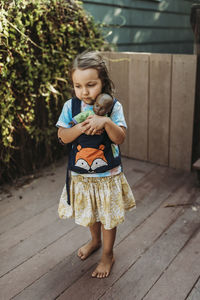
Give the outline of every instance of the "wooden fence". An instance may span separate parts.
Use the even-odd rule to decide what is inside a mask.
[[[195,103],[194,124],[194,132],[193,137],[194,135],[193,142],[193,161],[199,160],[200,156],[200,4],[194,4],[192,6],[190,19],[191,23],[191,26],[193,30],[195,43],[194,44],[194,49],[195,53],[197,56],[197,65],[196,84],[196,90]]]
[[[192,162],[192,148],[194,105],[195,91],[196,69],[196,55],[151,54],[149,53],[127,53],[105,52],[104,55],[107,61],[110,74],[116,88],[115,95],[123,105],[126,119],[128,125],[127,138],[121,149],[123,155],[129,157],[141,160],[153,162],[162,165],[184,170],[190,170]]]

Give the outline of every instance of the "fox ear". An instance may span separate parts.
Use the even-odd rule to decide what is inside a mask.
[[[78,151],[80,151],[82,147],[80,146],[82,145],[78,145],[77,147]]]
[[[100,145],[99,148],[99,149],[103,151],[105,148],[105,146],[104,145]]]

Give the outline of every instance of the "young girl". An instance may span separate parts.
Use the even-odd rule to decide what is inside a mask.
[[[71,74],[75,97],[67,101],[64,105],[62,112],[56,125],[59,127],[58,132],[59,139],[64,143],[72,143],[72,149],[69,158],[68,173],[70,172],[71,178],[67,180],[61,196],[58,210],[60,218],[64,218],[75,217],[75,223],[85,226],[89,226],[91,234],[91,241],[78,250],[78,255],[82,261],[85,259],[93,252],[101,247],[101,231],[103,236],[103,250],[101,259],[98,265],[92,274],[92,277],[103,278],[107,277],[110,273],[114,260],[113,248],[115,240],[117,225],[124,221],[125,211],[135,207],[135,201],[132,192],[122,171],[120,153],[118,145],[124,142],[126,131],[126,123],[124,118],[122,106],[119,102],[115,100],[110,116],[102,116],[94,115],[90,116],[83,122],[72,127],[68,124],[72,121],[73,116],[82,111],[93,109],[93,105],[99,94],[104,93],[112,95],[112,90],[113,84],[109,77],[105,63],[99,52],[84,52],[76,57],[73,63]]]

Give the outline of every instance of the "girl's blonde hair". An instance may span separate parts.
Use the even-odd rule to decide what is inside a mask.
[[[114,91],[114,84],[110,78],[109,77],[108,69],[107,68],[104,60],[100,53],[96,51],[84,51],[84,52],[80,54],[74,59],[71,70],[71,78],[73,74],[73,72],[77,69],[81,69],[83,70],[91,68],[96,69],[98,73],[99,77],[102,82],[102,93],[106,93],[112,96]]]

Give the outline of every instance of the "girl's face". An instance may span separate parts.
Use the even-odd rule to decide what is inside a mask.
[[[95,102],[96,98],[102,91],[102,82],[100,78],[99,77],[97,69],[89,68],[84,70],[81,69],[77,69],[73,72],[72,77],[74,89],[76,97],[83,101],[87,104],[91,105]]]

